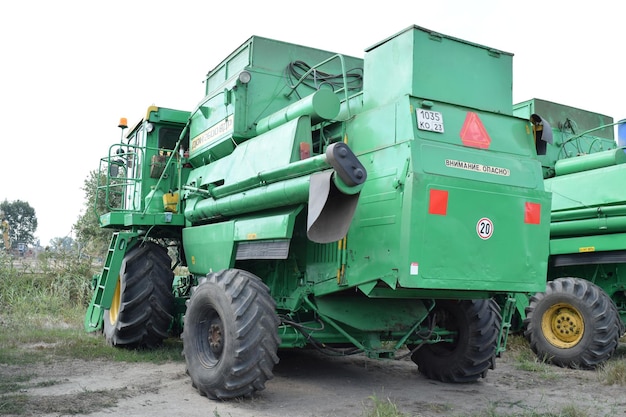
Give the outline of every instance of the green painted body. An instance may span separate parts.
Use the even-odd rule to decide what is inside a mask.
[[[614,122],[612,118],[601,114],[551,102],[537,99],[515,105],[515,114],[528,119],[532,113],[538,114],[548,122],[552,128],[554,143],[547,146],[546,154],[539,157],[542,162],[545,178],[546,190],[552,192],[552,205],[550,235],[550,255],[548,273],[549,280],[565,277],[583,278],[600,286],[616,304],[623,323],[626,323],[626,199],[623,189],[626,173],[626,149],[617,145],[614,138]]]
[[[207,75],[205,97],[191,113],[151,107],[145,119],[128,135],[132,155],[138,156],[142,172],[116,180],[109,178],[102,188],[109,197],[121,183],[134,185],[124,189],[122,203],[101,216],[103,227],[130,231],[138,236],[177,241],[191,280],[175,279],[174,292],[180,300],[189,296],[188,287],[211,272],[235,267],[260,277],[269,288],[284,322],[280,327],[281,347],[303,347],[309,342],[289,321],[317,329],[320,317],[327,325],[315,331],[315,339],[324,343],[351,343],[373,356],[390,356],[405,343],[419,343],[429,313],[440,299],[485,299],[545,289],[549,239],[550,195],[544,189],[541,165],[537,162],[530,123],[512,113],[512,55],[413,26],[367,49],[363,59],[253,36]],[[332,191],[327,200],[341,208],[356,201],[354,212],[344,217],[334,208],[323,210],[318,219],[346,226],[347,233],[316,242],[307,234],[313,202],[322,197],[314,193],[313,177],[329,173]],[[325,152],[332,143],[346,143],[367,173],[365,183],[351,183]],[[296,60],[318,67],[308,73],[340,75],[315,84],[301,71],[286,83],[286,68]],[[180,143],[165,147],[156,140],[165,127],[177,131]],[[438,129],[426,130],[419,114],[444,118]],[[105,174],[117,157],[118,143],[103,160]],[[162,194],[180,197],[167,211]],[[87,330],[99,327],[97,314],[86,319]],[[451,341],[454,336],[444,329],[437,329],[439,340]],[[165,167],[155,179],[157,161]],[[111,286],[102,275],[100,287]]]

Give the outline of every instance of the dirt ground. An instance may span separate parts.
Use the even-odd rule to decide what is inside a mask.
[[[358,417],[373,409],[372,396],[383,401],[391,400],[406,416],[500,416],[559,415],[566,406],[573,406],[591,416],[626,416],[626,396],[624,386],[606,386],[599,380],[597,372],[546,367],[539,371],[517,371],[515,359],[507,352],[497,361],[496,369],[489,372],[486,378],[472,384],[445,384],[427,379],[418,373],[416,366],[409,360],[373,360],[363,356],[329,357],[312,350],[280,352],[281,361],[275,368],[275,376],[255,398],[225,402],[213,401],[201,396],[192,387],[183,362],[173,362],[160,365],[111,362],[66,361],[25,369],[14,366],[0,366],[0,378],[18,373],[36,375],[28,384],[34,387],[25,389],[19,394],[29,403],[30,415],[47,416],[75,415],[104,416],[161,416],[266,417],[270,416],[309,417],[335,416]],[[0,398],[0,416],[3,403],[6,399]]]

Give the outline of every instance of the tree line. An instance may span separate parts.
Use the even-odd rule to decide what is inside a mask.
[[[0,219],[5,225],[11,244],[11,248],[16,248],[19,242],[30,245],[35,244],[35,238],[34,234],[37,228],[38,223],[34,208],[27,202],[21,200],[17,200],[10,202],[5,199],[0,205]]]
[[[85,180],[82,189],[84,193],[84,212],[78,216],[77,220],[72,227],[76,237],[74,241],[66,236],[53,239],[53,246],[68,249],[67,246],[78,246],[82,251],[94,256],[101,256],[106,253],[111,236],[113,232],[109,230],[103,229],[99,226],[99,214],[105,213],[104,198],[98,198],[98,171],[91,171]],[[20,200],[10,201],[6,199],[0,203],[0,222],[6,221],[7,229],[11,248],[16,250],[18,243],[35,246],[36,242],[35,232],[38,226],[38,221],[35,210],[28,202]]]

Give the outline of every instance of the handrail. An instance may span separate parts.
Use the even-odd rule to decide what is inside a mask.
[[[350,106],[348,98],[347,74],[344,57],[340,54],[336,54],[313,66],[301,76],[299,80],[293,85],[289,86],[291,91],[285,95],[288,99],[295,91],[298,86],[303,83],[307,76],[313,72],[318,68],[323,65],[335,59],[339,59],[341,66],[341,71],[343,83],[343,87],[338,90],[332,92],[337,93],[344,92],[346,107],[349,119],[352,115],[350,110]]]

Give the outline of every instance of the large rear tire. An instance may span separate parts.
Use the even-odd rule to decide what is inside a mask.
[[[501,318],[499,306],[494,300],[466,300],[460,301],[444,300],[438,301],[433,313],[437,327],[442,328],[456,332],[455,340],[451,343],[442,342],[424,345],[414,352],[411,358],[418,366],[419,371],[428,378],[445,382],[461,383],[477,381],[480,377],[485,377],[488,369],[494,369],[498,334]]]
[[[617,348],[622,330],[621,320],[611,299],[601,288],[590,282],[579,278],[565,277],[548,282],[545,293],[538,293],[531,297],[529,305],[526,309],[525,334],[531,348],[540,358],[558,366],[585,369],[594,369],[610,358]]]
[[[171,269],[171,260],[165,248],[151,242],[145,242],[133,248],[124,256],[115,292],[110,309],[104,310],[104,333],[107,343],[113,346],[133,348],[153,348],[159,346],[169,336],[168,331],[173,318],[174,298],[172,291],[173,273]]]
[[[213,399],[225,399],[249,396],[265,388],[265,382],[273,377],[273,368],[278,362],[277,350],[279,343],[278,330],[279,320],[275,310],[275,303],[269,292],[268,288],[256,275],[235,268],[215,273],[211,273],[192,289],[192,295],[188,301],[184,320],[183,341],[183,350],[189,374],[193,385],[201,394]]]

